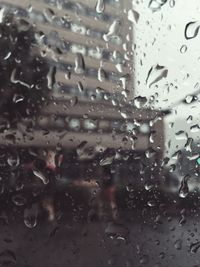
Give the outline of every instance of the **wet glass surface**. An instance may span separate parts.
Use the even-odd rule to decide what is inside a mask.
[[[196,267],[200,266],[199,208],[200,201],[199,171],[200,167],[199,116],[199,96],[200,92],[199,79],[199,4],[194,0],[150,0],[146,1],[112,0],[0,0],[0,266],[32,267],[37,266],[61,267],[68,266],[83,267],[98,266],[135,267],[145,266],[152,267],[167,266]]]

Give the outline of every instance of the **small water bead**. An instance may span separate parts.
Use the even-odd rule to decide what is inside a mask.
[[[182,45],[180,49],[181,54],[187,53],[186,52],[187,50],[187,46],[186,45]]]

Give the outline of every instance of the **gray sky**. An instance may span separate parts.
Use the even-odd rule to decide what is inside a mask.
[[[192,21],[200,22],[200,1],[196,0],[175,0],[175,7],[170,7],[172,0],[163,5],[160,10],[153,12],[148,8],[149,1],[145,0],[133,0],[134,9],[140,14],[140,18],[134,29],[136,50],[135,48],[135,74],[136,94],[144,96],[148,98],[153,94],[158,102],[153,105],[157,108],[167,108],[188,94],[190,94],[200,88],[200,31],[195,38],[188,40],[184,37],[184,32],[186,24]],[[166,119],[166,131],[167,141],[172,140],[172,146],[171,151],[177,150],[176,145],[183,145],[185,141],[176,141],[174,133],[179,130],[186,130],[189,136],[199,140],[199,131],[191,134],[190,127],[199,122],[200,109],[199,102],[196,103],[189,105],[180,105],[175,110],[173,114]],[[147,75],[151,67],[157,65],[165,66],[168,71],[168,76],[150,87],[146,83]],[[194,116],[192,122],[188,125],[186,118],[190,115]],[[187,45],[187,50],[184,54],[179,51],[183,45]],[[172,129],[168,127],[168,122],[175,122],[175,126]],[[178,122],[178,120],[182,120],[182,123]],[[191,32],[194,32],[193,27]]]

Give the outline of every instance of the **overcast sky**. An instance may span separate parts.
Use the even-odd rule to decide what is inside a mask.
[[[196,0],[168,0],[166,4],[162,6],[160,10],[153,12],[148,6],[149,0],[133,0],[134,9],[140,14],[139,20],[134,29],[136,49],[135,50],[135,78],[136,94],[149,97],[153,94],[157,102],[154,107],[161,108],[168,108],[188,94],[190,94],[200,88],[200,31],[194,39],[186,40],[184,33],[186,24],[193,21],[198,21],[189,29],[188,34],[192,35],[198,26],[200,21],[200,1]],[[189,131],[189,135],[199,140],[199,132],[193,133],[189,130],[192,125],[199,122],[200,110],[199,102],[189,105],[180,105],[174,109],[173,115],[167,118],[166,130],[167,140],[172,139],[173,147],[173,151],[178,143],[184,144],[186,141],[179,141],[175,140],[174,132],[180,130],[185,130]],[[168,71],[167,77],[149,87],[146,83],[146,78],[151,67],[157,65],[165,67]],[[188,127],[186,119],[190,115],[194,116]],[[168,122],[175,122],[174,130],[168,127]],[[181,119],[183,123],[177,121]],[[173,7],[173,1],[175,4]]]

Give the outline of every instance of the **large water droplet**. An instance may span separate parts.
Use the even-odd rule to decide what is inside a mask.
[[[74,69],[75,73],[79,74],[83,74],[85,70],[85,64],[83,56],[81,53],[77,53],[75,59],[75,67]]]
[[[26,200],[22,195],[18,194],[16,196],[15,194],[12,198],[13,203],[17,206],[21,206],[25,205],[26,201]]]
[[[28,88],[31,88],[31,86],[25,82],[22,81],[16,78],[16,71],[17,73],[16,67],[12,72],[11,74],[10,81],[15,84],[19,84],[18,83]]]
[[[71,98],[70,98],[69,102],[71,107],[74,107],[78,102],[78,98],[79,97],[75,96]]]
[[[194,125],[190,127],[190,131],[193,133],[197,133],[200,129],[199,125],[197,124]]]
[[[163,66],[161,66],[157,64],[157,65],[151,67],[151,68],[148,73],[146,80],[146,85],[147,83],[150,88],[154,83],[156,83],[162,79],[167,77],[168,73],[168,70]]]
[[[6,60],[10,57],[12,53],[10,51],[5,55],[4,60]]]
[[[151,207],[155,207],[156,205],[156,201],[154,200],[149,200],[147,203],[148,206]]]
[[[170,0],[169,3],[169,5],[172,9],[175,5],[175,0]]]
[[[43,12],[44,16],[48,22],[52,22],[55,17],[55,14],[53,10],[49,8],[46,8],[46,10],[45,8]]]
[[[106,74],[102,67],[101,66],[98,70],[98,80],[101,82],[105,81],[106,77]]]
[[[83,84],[79,81],[78,83],[77,81],[77,85],[79,92],[83,92],[84,90]]]
[[[154,188],[154,184],[152,182],[148,181],[147,181],[144,186],[145,190],[149,191]]]
[[[133,99],[135,100],[133,102],[136,108],[140,108],[144,107],[144,106],[147,102],[147,98],[145,97],[139,96]]]
[[[55,66],[51,66],[47,75],[47,84],[49,89],[53,89],[53,87],[56,81],[56,68]]]
[[[188,197],[187,196],[189,193],[188,180],[190,177],[191,176],[187,175],[182,179],[181,184],[179,191],[179,196],[182,198]]]
[[[175,241],[174,245],[175,249],[180,250],[182,249],[182,240],[179,239]]]
[[[198,97],[193,95],[187,95],[184,100],[183,102],[187,104],[189,104],[193,102],[198,100]]]
[[[109,222],[105,230],[106,235],[107,235],[111,238],[124,239],[124,240],[128,238],[129,232],[129,231],[124,225],[112,222]]]
[[[192,152],[192,148],[193,140],[192,138],[188,138],[188,139],[185,145],[185,150],[189,152]]]
[[[67,80],[70,80],[71,78],[71,71],[66,71],[65,76],[66,81]]]
[[[105,151],[103,156],[101,160],[100,159],[100,164],[101,166],[113,164],[112,163],[115,157],[116,153],[114,150],[109,150],[109,149]]]
[[[88,148],[87,143],[88,145],[87,141],[84,141],[82,142],[78,145],[76,150],[77,154],[79,157],[82,157],[86,154],[87,146]]]
[[[42,181],[45,185],[49,183],[49,180],[47,176],[46,176],[41,172],[37,170],[33,170],[33,174]]]
[[[185,140],[183,139],[187,140],[188,138],[188,134],[184,131],[181,130],[175,133],[176,140]]]
[[[97,0],[96,7],[96,12],[98,13],[102,13],[104,11],[105,7],[105,5],[104,0]]]
[[[119,19],[115,19],[117,20],[113,20],[115,21],[110,25],[108,33],[103,35],[103,39],[107,42],[111,39],[110,38],[117,35],[119,31],[121,23]]]
[[[15,94],[14,94],[13,98],[13,102],[16,103],[22,102],[24,100],[24,96],[23,95]]]
[[[159,10],[167,1],[168,0],[150,0],[149,4],[149,8],[154,12]]]
[[[182,154],[180,150],[176,152],[172,155],[172,159],[176,160],[180,159],[181,155]]]
[[[120,116],[121,114],[122,118],[127,119],[129,118],[129,116],[127,112],[128,111],[120,111]]]
[[[200,25],[200,22],[196,21],[192,22],[190,22],[186,24],[185,29],[185,37],[187,40],[195,38],[198,34]]]
[[[5,8],[1,8],[0,11],[0,23],[2,23],[5,16]]]
[[[136,24],[138,22],[139,18],[140,14],[139,16],[139,13],[134,10],[129,10],[128,13],[128,20]]]
[[[153,158],[156,154],[155,150],[151,148],[150,148],[146,150],[145,153],[146,157],[149,159]]]
[[[193,243],[190,245],[190,252],[193,253],[197,253],[198,249],[199,251],[200,245],[200,241]]]
[[[28,21],[24,19],[20,19],[19,22],[18,26],[19,24],[18,28],[20,32],[27,31],[31,28],[31,25],[29,21],[28,23]]]
[[[9,155],[7,159],[7,161],[8,165],[12,167],[16,167],[19,166],[20,160],[19,155],[17,153],[13,153]]]
[[[182,45],[180,49],[180,51],[182,54],[186,53],[187,49],[187,46],[186,45]]]
[[[38,208],[37,205],[32,205],[32,207],[30,208],[25,209],[24,212],[24,221],[25,225],[29,228],[33,228],[36,227],[37,223],[38,212]]]

